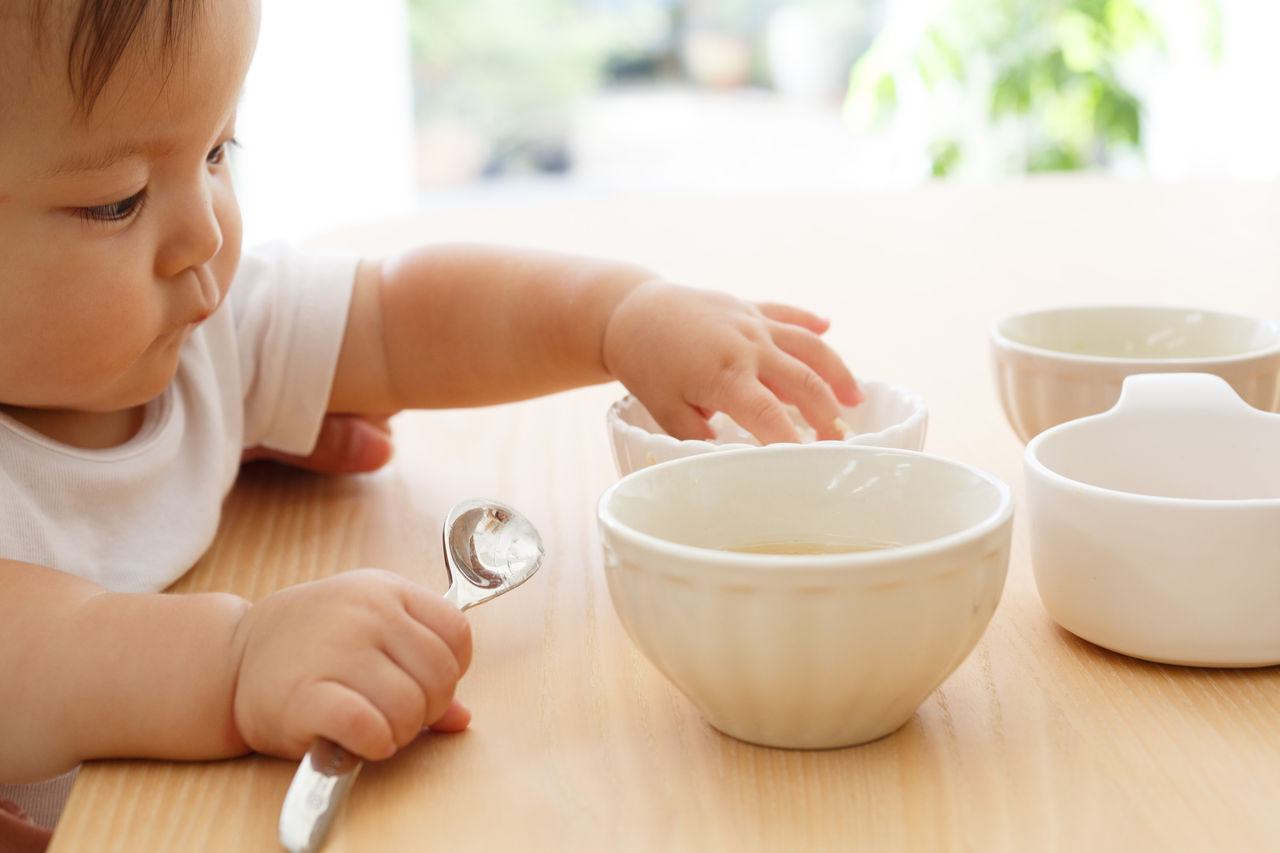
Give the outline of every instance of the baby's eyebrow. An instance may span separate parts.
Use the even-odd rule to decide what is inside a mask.
[[[144,153],[144,147],[133,142],[124,142],[68,158],[41,172],[40,177],[49,178],[91,172],[104,171],[119,161]]]
[[[118,162],[133,157],[152,155],[163,156],[177,149],[178,143],[171,139],[160,139],[144,143],[133,140],[121,140],[99,149],[71,156],[37,173],[42,178],[51,178],[106,170]],[[243,95],[242,89],[237,98],[237,110],[239,105],[239,100]],[[229,114],[234,117],[234,110]]]

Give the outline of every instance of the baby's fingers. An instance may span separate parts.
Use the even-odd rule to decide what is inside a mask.
[[[814,427],[818,440],[837,440],[844,437],[837,424],[841,414],[840,405],[828,384],[812,369],[797,359],[783,354],[772,364],[762,370],[760,378],[764,385],[780,398],[795,405],[805,420]]]
[[[347,674],[342,683],[362,696],[381,716],[390,733],[391,745],[379,744],[375,751],[361,754],[370,759],[385,758],[415,739],[427,722],[429,700],[423,689],[415,679],[387,656],[374,653],[362,662],[358,670]],[[431,699],[433,719],[443,713],[452,697],[457,675],[454,679],[434,690]]]
[[[830,321],[825,318],[804,309],[795,306],[779,303],[765,303],[757,303],[758,310],[768,319],[804,328],[816,334],[823,334],[830,326]]]
[[[798,328],[776,327],[773,337],[776,345],[785,352],[807,365],[828,385],[838,401],[847,406],[854,406],[862,402],[864,396],[851,372],[840,357],[818,337]]]
[[[413,677],[388,657],[380,657],[363,671],[351,686],[366,696],[383,716],[391,730],[394,748],[402,747],[413,741],[428,722],[430,706],[430,719],[438,717],[451,701],[456,681],[434,686],[430,697]]]
[[[391,632],[386,641],[385,651],[393,662],[416,684],[423,701],[418,725],[434,725],[449,711],[456,686],[462,674],[462,664],[448,645],[432,630],[406,616],[404,623]]]
[[[357,690],[335,681],[319,681],[297,695],[288,712],[292,730],[302,734],[281,751],[289,757],[301,757],[311,745],[311,740],[316,736],[324,737],[340,745],[347,751],[366,759],[377,760],[389,757],[397,750],[391,726],[374,704]]]
[[[710,416],[705,410],[678,400],[674,405],[660,406],[656,404],[650,409],[650,413],[661,428],[670,435],[681,440],[707,440],[714,437],[714,431],[707,422]]]
[[[472,655],[472,637],[469,621],[454,605],[423,587],[403,579],[401,600],[406,614],[417,626],[413,634],[419,644],[418,649],[434,648],[439,641],[458,664],[458,671],[453,677],[454,681],[467,671]],[[408,665],[414,658],[416,654],[403,645],[387,649],[397,661]],[[410,665],[409,670],[416,675],[421,674]]]
[[[778,396],[761,382],[744,376],[741,380],[730,385],[716,402],[718,408],[751,433],[763,444],[778,442],[797,442],[801,439],[795,426]]]

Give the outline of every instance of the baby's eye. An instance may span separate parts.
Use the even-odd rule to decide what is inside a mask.
[[[124,220],[136,215],[141,208],[145,200],[146,190],[144,189],[130,197],[104,205],[77,208],[76,212],[83,220],[98,222],[116,222]]]
[[[215,165],[224,161],[229,147],[238,144],[237,140],[233,137],[225,142],[221,143],[209,151],[206,157],[206,162],[211,165]]]

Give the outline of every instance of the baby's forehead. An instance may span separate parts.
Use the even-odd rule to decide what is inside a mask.
[[[56,48],[66,46],[61,33],[67,28],[55,25],[54,16],[49,13],[50,4],[61,0],[5,0],[0,5],[0,70],[8,71],[28,66],[34,58],[49,54]]]
[[[204,0],[0,0],[0,85],[30,86],[35,76],[61,75],[61,83],[72,90],[83,112],[88,113],[104,87],[123,65],[173,63],[179,50],[192,44]]]
[[[95,0],[4,0],[0,7],[0,36],[4,41],[7,55],[11,49],[25,53],[27,58],[43,58],[56,54],[60,65],[65,67],[69,46],[78,22],[92,15],[100,3]],[[86,23],[80,23],[79,28],[84,29]]]
[[[6,116],[16,115],[17,105],[22,102],[22,94],[37,90],[52,74],[61,73],[63,88],[70,87],[66,72],[68,29],[54,22],[53,6],[63,4],[63,0],[1,0],[0,5],[0,125],[4,125]]]

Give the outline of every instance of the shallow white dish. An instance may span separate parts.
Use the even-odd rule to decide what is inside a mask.
[[[1009,423],[1024,442],[1055,424],[1105,411],[1116,403],[1124,377],[1137,373],[1200,372],[1222,376],[1251,406],[1272,412],[1280,406],[1280,325],[1267,319],[1188,308],[1152,306],[1083,306],[1051,308],[1017,313],[997,320],[990,330],[991,354],[998,394]]]
[[[747,742],[786,748],[831,748],[861,743],[894,732],[967,656],[983,633],[999,601],[1007,570],[1013,506],[1010,490],[1001,481],[962,463],[922,453],[828,442],[809,446],[790,444],[698,455],[648,467],[623,478],[601,496],[598,515],[609,593],[622,625],[642,653],[685,694],[716,729]],[[898,547],[851,553],[794,554],[738,553],[724,548],[779,542],[809,542],[841,545],[897,543]]]
[[[616,466],[620,476],[662,462],[708,452],[759,446],[755,438],[731,421],[725,422],[713,417],[713,426],[722,426],[715,440],[679,440],[663,431],[645,408],[634,396],[628,395],[614,403],[607,412],[606,419]],[[866,396],[859,406],[842,408],[841,420],[848,428],[848,437],[840,442],[814,442],[821,443],[850,444],[919,450],[923,448],[927,424],[927,408],[919,397],[905,388],[880,381],[863,381],[858,384]],[[795,412],[792,416],[802,431],[809,428]]]
[[[1048,612],[1063,627],[1086,640],[1121,653],[1158,662],[1204,666],[1261,666],[1280,664],[1280,415],[1261,412],[1243,402],[1223,379],[1207,374],[1146,374],[1126,378],[1118,404],[1110,411],[1051,428],[1030,441],[1024,453],[1033,565],[1038,591]]]

